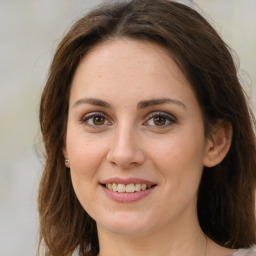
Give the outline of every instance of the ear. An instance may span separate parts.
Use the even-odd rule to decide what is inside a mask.
[[[63,147],[63,151],[62,149],[65,160],[65,166],[68,168],[70,168],[70,165],[68,155],[66,148],[67,147]]]
[[[232,127],[230,123],[226,121],[222,120],[220,120],[212,127],[212,131],[210,135],[207,140],[206,147],[205,155],[203,164],[207,167],[212,167],[218,165],[224,159],[228,152],[230,148],[232,139]]]

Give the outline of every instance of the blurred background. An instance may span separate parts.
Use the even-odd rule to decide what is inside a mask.
[[[80,17],[102,1],[90,0],[54,0],[0,0],[0,256],[35,256],[38,237],[38,218],[36,201],[38,185],[42,168],[43,159],[37,153],[40,140],[38,117],[40,95],[47,77],[48,70],[52,57],[57,46],[67,29]],[[244,87],[251,98],[252,105],[256,98],[256,19],[255,15],[256,5],[256,0],[194,0],[193,2],[181,0],[177,2],[185,3],[199,10],[217,30],[227,43],[237,54],[236,60],[239,67],[239,75]]]

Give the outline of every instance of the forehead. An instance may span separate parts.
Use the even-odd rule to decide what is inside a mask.
[[[173,73],[173,76],[176,72],[181,78],[183,76],[180,70],[174,61],[169,51],[163,47],[154,43],[147,41],[135,40],[123,38],[106,41],[95,46],[82,58],[78,66],[77,71],[81,66],[85,66],[93,68],[99,72],[104,70],[107,71],[112,71],[108,74],[112,74],[116,71],[110,68],[113,66],[108,64],[117,64],[118,67],[141,67],[148,69],[150,72],[154,71],[159,71],[157,68],[159,65],[167,67],[161,71],[168,71]],[[184,76],[184,80],[186,80]]]
[[[128,39],[117,39],[105,42],[98,45],[91,50],[81,59],[73,78],[71,90],[71,98],[81,96],[99,97],[108,98],[111,96],[121,96],[124,100],[133,94],[137,97],[146,97],[150,98],[157,97],[163,97],[171,94],[177,97],[184,97],[187,92],[192,93],[191,87],[187,80],[171,57],[167,50],[156,44],[144,41],[140,41]]]

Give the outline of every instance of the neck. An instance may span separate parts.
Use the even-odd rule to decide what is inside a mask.
[[[150,233],[151,234],[129,235],[121,235],[110,231],[98,225],[98,229],[100,250],[100,256],[106,256],[108,255],[117,256],[121,255],[126,256],[153,256],[157,255],[176,256],[190,255],[193,256],[206,256],[207,244],[207,240],[197,221],[196,224],[187,226],[185,225],[173,225],[170,227],[165,227]]]

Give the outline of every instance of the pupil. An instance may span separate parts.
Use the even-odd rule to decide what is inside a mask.
[[[159,126],[161,125],[165,125],[166,120],[165,117],[157,116],[159,117],[155,117],[154,119],[154,123]]]
[[[93,123],[96,125],[103,125],[104,123],[104,118],[100,116],[95,116],[93,119]]]

